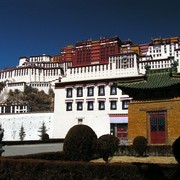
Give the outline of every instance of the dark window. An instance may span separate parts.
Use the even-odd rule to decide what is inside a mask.
[[[104,96],[105,94],[105,87],[103,86],[99,86],[98,89],[98,95],[100,96]]]
[[[92,101],[88,101],[87,104],[87,109],[89,110],[93,110],[94,108],[94,102]]]
[[[100,101],[98,102],[99,104],[99,110],[105,110],[105,101]]]
[[[112,110],[116,110],[117,108],[117,101],[110,101],[110,109]]]
[[[66,111],[72,111],[72,102],[67,102],[66,105]]]
[[[82,97],[83,95],[83,88],[82,87],[78,87],[77,90],[77,97]]]
[[[87,90],[87,96],[93,96],[94,94],[94,87],[88,87]]]
[[[68,98],[72,98],[72,88],[67,88],[66,91],[67,92],[66,97]]]
[[[77,109],[78,111],[82,111],[83,109],[83,102],[77,102]]]
[[[111,86],[110,89],[110,95],[117,95],[117,87],[115,86]]]
[[[122,109],[128,109],[128,105],[130,101],[131,100],[125,100],[123,101],[122,102]]]
[[[80,124],[78,125],[83,124],[83,119],[78,119],[78,124]]]

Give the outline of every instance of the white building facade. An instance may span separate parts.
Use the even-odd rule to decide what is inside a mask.
[[[173,37],[171,38],[157,38],[153,39],[150,43],[146,44],[145,49],[147,49],[143,51],[142,56],[139,57],[139,65],[140,73],[145,73],[145,65],[151,66],[149,67],[152,69],[158,69],[171,67],[172,63],[175,61],[179,63],[178,67],[178,72],[180,72],[180,39],[177,37]]]
[[[100,64],[83,67],[74,67],[67,70],[66,76],[61,79],[61,82],[56,83],[55,92],[55,99],[54,122],[53,138],[65,138],[68,131],[72,126],[79,124],[85,124],[89,126],[94,130],[98,137],[104,134],[113,134],[119,138],[122,144],[126,144],[127,142],[128,104],[132,98],[125,94],[113,84],[121,78],[130,78],[133,76],[140,76],[138,70],[137,57],[137,53],[126,53],[126,55],[122,54],[109,58],[109,64],[101,65]]]
[[[0,71],[0,82],[6,82],[6,87],[7,91],[17,89],[22,91],[24,89],[24,85],[26,84],[38,89],[38,90],[42,90],[46,93],[48,93],[49,89],[54,88],[54,84],[59,81],[59,79],[64,73],[63,69],[63,65],[57,62],[51,62],[50,56],[44,55],[40,56],[32,56],[28,59],[27,57],[20,57],[19,64],[19,66],[12,68],[8,68],[1,70]]]

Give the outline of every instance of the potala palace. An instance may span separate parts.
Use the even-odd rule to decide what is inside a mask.
[[[49,138],[64,138],[69,129],[73,126],[79,124],[85,124],[89,126],[96,132],[97,136],[105,134],[113,134],[119,138],[125,145],[128,141],[128,105],[133,98],[126,94],[115,86],[115,82],[129,79],[133,77],[140,77],[145,75],[147,69],[163,69],[170,68],[173,64],[177,64],[177,71],[180,72],[180,67],[178,64],[180,61],[180,37],[162,38],[153,39],[146,43],[133,44],[131,40],[122,41],[117,37],[109,37],[96,40],[90,39],[86,41],[76,43],[75,45],[69,45],[61,50],[59,55],[44,55],[19,58],[19,64],[15,67],[8,68],[0,70],[0,81],[6,84],[0,95],[1,104],[0,105],[0,123],[4,130],[4,140],[19,140],[19,132],[22,124],[26,132],[25,140],[39,140],[38,131],[44,121],[48,130]],[[47,93],[52,88],[55,94],[54,112],[42,112],[34,113],[27,110],[26,104],[15,102],[6,110],[7,106],[4,102],[8,95],[9,90],[13,90],[17,89],[23,92],[25,85],[31,86]]]

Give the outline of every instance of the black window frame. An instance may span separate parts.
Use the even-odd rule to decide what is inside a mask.
[[[98,110],[105,110],[105,101],[98,101]],[[102,106],[103,104],[103,108]]]
[[[77,111],[82,111],[83,109],[83,102],[79,101],[81,102],[77,102]],[[81,108],[80,109],[80,107],[81,107]]]
[[[87,88],[87,96],[94,96],[94,87],[92,86],[88,87]],[[90,93],[90,88],[92,91],[92,93]]]
[[[105,96],[105,86],[103,85],[99,86],[98,87],[98,96]],[[102,91],[102,92],[101,93],[101,91]]]
[[[66,102],[66,111],[72,111],[72,102]],[[70,107],[70,108],[69,109],[69,107]]]
[[[94,101],[87,101],[87,110],[89,111],[93,111],[94,109]],[[92,105],[92,108],[90,108],[90,105]]]
[[[77,90],[77,97],[83,97],[83,87],[78,87]]]
[[[128,109],[128,105],[129,107],[130,100],[123,100],[122,103],[122,109],[124,110]],[[126,105],[126,103],[127,103],[127,104]]]
[[[110,110],[117,110],[117,101],[110,101]],[[115,104],[115,108],[113,107]]]
[[[72,98],[73,96],[73,89],[71,88],[67,88],[66,91],[66,98]]]
[[[117,87],[112,85],[111,87],[110,85],[110,95],[117,95]]]

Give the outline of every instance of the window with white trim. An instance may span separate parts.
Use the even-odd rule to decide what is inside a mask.
[[[66,98],[72,98],[72,88],[67,88],[66,91]]]
[[[111,87],[110,85],[110,95],[117,95],[117,87],[112,85]]]
[[[99,105],[98,109],[101,110],[105,110],[105,101],[98,101],[98,105]]]
[[[110,110],[117,110],[117,101],[110,101]]]
[[[88,101],[87,104],[87,110],[94,110],[94,101]]]
[[[77,111],[82,111],[83,109],[83,102],[77,102]]]
[[[78,87],[77,90],[77,97],[82,97],[83,95],[83,88],[82,87]]]
[[[72,111],[72,102],[66,102],[66,111]]]
[[[125,109],[123,110],[128,109],[128,107],[130,100],[123,100],[122,103],[122,109]]]
[[[100,96],[104,96],[105,94],[105,87],[106,86],[102,85],[98,87],[98,95]]]
[[[94,96],[94,87],[92,85],[91,87],[87,87],[87,96]]]

